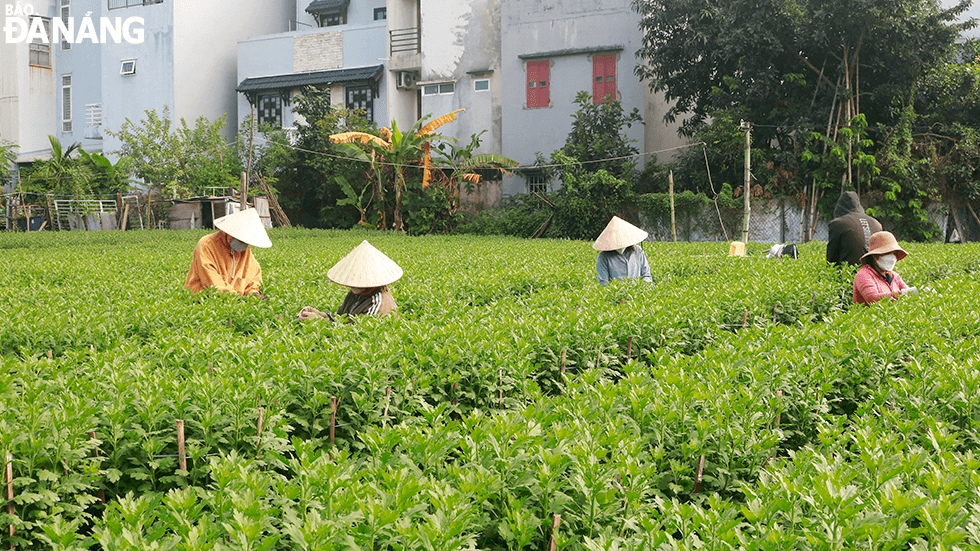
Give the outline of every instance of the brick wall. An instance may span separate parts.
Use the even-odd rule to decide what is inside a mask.
[[[302,34],[295,37],[293,43],[294,72],[305,72],[341,68],[343,64],[343,31],[335,31],[312,34]]]

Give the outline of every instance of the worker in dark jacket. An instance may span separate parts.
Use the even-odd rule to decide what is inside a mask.
[[[872,217],[866,214],[856,192],[848,191],[841,194],[834,212],[834,218],[829,224],[829,236],[826,254],[827,262],[839,266],[845,263],[856,266],[862,264],[862,256],[868,252],[869,242],[871,235],[882,230],[881,224]]]

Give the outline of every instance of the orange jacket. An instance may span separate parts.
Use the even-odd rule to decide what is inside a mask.
[[[234,253],[229,245],[231,238],[227,233],[219,232],[202,237],[194,250],[192,262],[185,281],[185,287],[195,293],[207,287],[214,287],[221,291],[232,292],[244,295],[250,295],[258,292],[262,282],[261,267],[252,255],[251,247],[242,252]]]

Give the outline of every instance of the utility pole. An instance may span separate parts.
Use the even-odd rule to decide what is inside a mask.
[[[744,214],[742,236],[742,242],[748,244],[748,238],[750,214],[751,173],[750,168],[750,160],[751,138],[750,134],[751,126],[749,122],[742,120],[740,123],[740,129],[745,132],[744,167],[744,183],[743,187],[744,207]]]

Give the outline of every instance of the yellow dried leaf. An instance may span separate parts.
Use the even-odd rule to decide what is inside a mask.
[[[442,125],[455,120],[458,112],[459,113],[466,110],[463,108],[441,116],[431,121],[419,130],[415,137],[419,137],[427,135],[431,133]]]
[[[373,143],[382,147],[387,147],[391,144],[376,136],[362,132],[347,132],[338,134],[330,135],[329,138],[332,143],[347,143],[358,142],[364,144]]]

